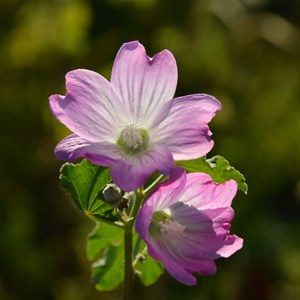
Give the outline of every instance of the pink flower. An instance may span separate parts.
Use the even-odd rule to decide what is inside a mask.
[[[221,257],[228,257],[243,247],[243,240],[235,235],[229,235],[230,223],[235,213],[230,206],[237,191],[237,184],[233,179],[223,184],[214,183],[209,175],[202,173],[194,173],[186,174],[181,168],[177,168],[172,171],[171,178],[166,182],[159,185],[139,211],[136,222],[136,230],[146,242],[149,254],[155,259],[160,260],[171,275],[179,281],[187,285],[196,285],[196,279],[191,273],[196,272],[202,275],[213,275],[216,271],[214,260]]]
[[[203,156],[214,146],[208,124],[222,105],[214,97],[204,94],[195,94],[173,99],[177,83],[177,68],[175,59],[170,51],[164,50],[152,58],[148,57],[144,48],[138,41],[125,43],[120,49],[114,63],[110,82],[100,75],[92,71],[80,69],[69,72],[66,76],[66,96],[52,95],[50,99],[50,107],[55,117],[74,133],[67,137],[58,144],[55,150],[57,158],[66,161],[73,161],[80,157],[86,158],[99,166],[111,166],[111,176],[114,182],[125,191],[133,190],[143,185],[149,176],[157,170],[164,174],[168,174],[173,167],[175,160],[187,160]]]

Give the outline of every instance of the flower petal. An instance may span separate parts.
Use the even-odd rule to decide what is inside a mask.
[[[152,239],[147,243],[148,251],[150,255],[154,254],[153,258],[160,260],[164,265],[167,271],[174,277],[178,280],[185,284],[190,285],[196,285],[196,279],[192,275],[192,273],[189,268],[190,264],[194,265],[195,261],[187,261],[185,257],[181,256],[181,253],[178,253],[176,246],[172,245],[173,244],[168,242],[170,241],[166,241],[162,239],[158,241]],[[179,242],[173,241],[176,245],[182,242],[182,237]]]
[[[160,105],[163,105],[167,100],[171,100],[174,96],[177,83],[177,67],[175,59],[170,51],[164,50],[156,55],[152,58],[148,58],[145,48],[137,41],[127,43],[123,44],[117,55],[112,69],[111,84],[118,93],[123,102],[123,106],[129,111],[132,123],[137,124],[141,123],[145,125],[146,129],[150,128],[153,124],[154,120],[158,121],[164,118],[164,114],[168,112],[168,106],[170,109],[170,103],[163,109],[158,109]]]
[[[188,177],[186,188],[184,192],[181,196],[181,201],[186,204],[201,208],[202,210],[207,209],[211,209],[223,207],[229,207],[231,204],[233,199],[237,192],[237,184],[235,180],[230,180],[222,184],[213,182],[210,176],[204,173],[191,173],[187,175]]]
[[[163,174],[167,174],[173,168],[174,162],[171,154],[168,150],[161,148],[153,148],[149,149],[138,156],[127,157],[124,161],[116,164],[111,167],[111,176],[113,181],[122,189],[126,191],[131,191],[136,189],[142,186],[146,181],[151,174],[158,170]]]
[[[186,173],[182,168],[176,167],[171,170],[170,175],[170,179],[166,182],[160,183],[153,192],[140,209],[137,216],[135,226],[136,230],[141,236],[144,240],[149,241],[148,228],[152,220],[152,216],[155,211],[167,207],[170,201],[176,201],[177,196],[184,187],[186,178]],[[151,256],[155,258],[155,250],[151,248],[150,244],[148,244],[148,250]],[[159,204],[159,207],[156,206]],[[153,255],[150,252],[152,251]]]
[[[199,259],[204,259],[213,260],[219,257],[218,251],[224,246],[225,241],[227,238],[230,227],[229,221],[233,218],[233,210],[229,207],[210,210],[198,210],[198,213],[191,213],[189,216],[185,211],[184,215],[176,210],[176,208],[171,208],[172,215],[180,224],[184,224],[185,228],[184,236],[183,237],[185,240],[175,246],[181,257],[185,257],[196,260]],[[190,206],[190,210],[194,210],[196,209]]]
[[[119,127],[123,125],[122,121],[126,117],[123,113],[125,109],[119,109],[122,107],[117,96],[114,92],[109,82],[102,76],[92,71],[81,69],[77,69],[66,74],[66,87],[67,89],[66,96],[57,95],[53,95],[49,98],[50,102],[50,107],[54,116],[68,128],[76,134],[92,142],[111,141],[117,138],[120,131]]]
[[[220,249],[218,250],[217,255],[218,253],[221,257],[225,257],[226,258],[230,256],[243,247],[243,239],[235,235],[229,235],[226,240],[224,246]]]
[[[72,134],[64,139],[56,146],[55,151],[56,157],[61,160],[68,161],[74,161],[79,158],[87,158],[92,162],[98,165],[105,166],[109,166],[115,163],[120,160],[120,155],[115,145],[101,145],[100,143],[92,144],[84,139],[74,134]]]
[[[192,286],[197,284],[197,280],[196,279],[192,274],[192,272],[182,267],[182,265],[173,260],[167,260],[169,261],[164,261],[164,265],[169,274],[182,283],[189,286]]]
[[[186,160],[200,157],[208,153],[213,146],[213,142],[211,139],[211,133],[207,124],[211,121],[217,111],[221,109],[221,105],[219,101],[213,97],[205,94],[195,94],[174,99],[172,108],[166,118],[156,127],[150,131],[154,138],[154,143],[162,144],[166,145],[173,154],[174,160]]]
[[[151,198],[146,202],[152,203],[153,207],[153,211],[162,210],[171,206],[174,202],[178,201],[179,197],[184,189],[186,182],[186,174],[184,169],[178,167],[174,167],[170,173],[170,177],[167,182],[163,182],[157,185],[157,187],[151,196]]]
[[[190,245],[185,245],[185,239],[179,236],[179,241],[174,240],[170,241],[161,240],[159,243],[152,241],[151,246],[155,247],[154,253],[157,253],[157,257],[162,261],[166,268],[169,273],[178,280],[188,285],[192,285],[191,282],[196,285],[196,281],[191,272],[197,272],[203,275],[213,275],[216,271],[216,267],[213,261],[205,259],[205,257],[202,258],[197,252],[197,248],[191,248]],[[172,266],[178,266],[175,268],[186,274],[182,279],[178,273],[174,270]],[[189,278],[187,282],[184,278]],[[187,276],[187,273],[191,275],[191,276]],[[182,251],[183,247],[186,250]],[[192,276],[194,279],[190,278]],[[190,254],[194,253],[194,255]]]
[[[206,275],[213,275],[216,273],[217,269],[215,264],[214,261],[210,260],[198,260],[197,263],[192,266],[190,270],[194,272],[196,272],[203,276]]]

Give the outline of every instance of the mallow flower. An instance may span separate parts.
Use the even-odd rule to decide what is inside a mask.
[[[171,52],[167,50],[162,51],[151,58],[147,56],[145,49],[138,41],[132,41],[124,44],[117,53],[112,70],[110,82],[98,73],[84,69],[73,70],[66,75],[66,95],[51,95],[50,100],[50,107],[53,115],[73,133],[61,141],[56,147],[55,152],[58,159],[66,161],[73,161],[79,158],[86,158],[95,164],[106,167],[110,166],[112,180],[123,190],[130,191],[142,186],[150,175],[157,170],[166,175],[173,168],[174,160],[187,160],[200,157],[208,153],[213,146],[211,135],[208,124],[221,106],[220,102],[213,97],[205,94],[194,94],[173,99],[177,83],[177,67],[175,59]]]
[[[191,173],[187,174],[181,168],[175,168],[172,172],[169,180],[158,185],[139,211],[136,221],[136,230],[146,242],[149,255],[163,263],[169,274],[179,281],[187,285],[195,285],[196,281],[193,272],[203,275],[213,275],[216,271],[215,260],[221,257],[228,257],[243,247],[243,239],[235,235],[229,235],[230,223],[234,215],[234,210],[230,207],[237,190],[237,184],[233,179],[221,184],[213,182],[209,175],[202,173]]]

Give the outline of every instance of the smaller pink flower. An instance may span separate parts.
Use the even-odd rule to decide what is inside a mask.
[[[243,247],[243,239],[235,235],[229,235],[230,223],[234,215],[234,210],[230,207],[237,190],[237,184],[233,179],[222,184],[214,183],[209,175],[202,173],[194,173],[186,174],[183,169],[175,168],[172,172],[170,179],[158,186],[139,211],[136,222],[136,230],[147,243],[149,255],[162,262],[169,273],[179,281],[187,285],[194,285],[198,282],[191,273],[195,272],[201,275],[214,275],[216,270],[215,260],[221,257],[228,257]]]

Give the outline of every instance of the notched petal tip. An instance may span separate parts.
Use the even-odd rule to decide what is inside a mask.
[[[99,77],[99,74],[97,72],[90,70],[82,68],[77,68],[79,69],[75,69],[70,71],[66,73],[65,78],[74,77],[79,77],[79,79],[81,75],[97,74]]]
[[[210,97],[210,101],[213,103],[214,103],[216,111],[218,111],[222,109],[222,104],[219,100],[214,97],[210,95],[207,95]]]
[[[143,44],[140,44],[138,40],[134,40],[136,41],[131,41],[123,44],[120,49],[120,51],[123,47],[124,48],[127,50],[131,51],[136,49],[137,47],[142,46],[144,48],[142,45]]]
[[[169,274],[182,283],[189,286],[193,286],[197,284],[197,280],[196,279],[193,275],[191,271],[186,269],[178,263],[175,261],[171,260],[170,261],[168,257],[164,262],[165,267]]]
[[[81,68],[80,68],[68,72],[65,76],[66,88],[66,93],[71,92],[77,92],[79,88],[80,89],[81,89],[85,86],[91,88],[99,84],[104,81],[107,84],[107,80],[97,72]]]
[[[196,286],[197,284],[198,283],[196,278],[192,275],[191,276],[191,277],[184,279],[179,280],[178,278],[178,280],[182,283],[188,286]]]
[[[51,95],[49,98],[50,105],[53,104],[54,104],[59,101],[64,99],[66,97],[58,94],[53,94],[55,95]]]
[[[68,102],[67,101],[63,101],[65,100],[65,96],[60,95],[58,94],[54,94],[56,95],[51,95],[49,98],[49,103],[50,109],[53,115],[58,119],[60,115],[63,115],[63,110],[65,106],[66,106]]]
[[[71,162],[75,161],[81,155],[78,155],[78,153],[82,148],[86,146],[86,142],[74,134],[72,134],[67,137],[63,139],[60,143],[57,144],[55,148],[54,153],[58,160],[61,160]]]
[[[157,62],[162,61],[163,61],[165,65],[168,61],[168,67],[175,72],[177,77],[177,67],[176,60],[172,52],[167,49],[165,49],[156,54],[151,58],[149,58],[149,64],[153,64]]]
[[[60,96],[59,94],[55,94],[50,96],[48,97],[50,98],[48,98],[50,102],[56,101],[56,98]]]
[[[226,185],[228,190],[230,189],[231,190],[233,195],[232,196],[233,199],[236,194],[238,190],[238,185],[236,181],[233,179],[231,179],[227,181],[223,184]]]
[[[148,64],[151,65],[155,63],[160,63],[158,62],[163,61],[165,64],[167,60],[168,62],[169,60],[169,65],[174,67],[175,66],[174,70],[177,74],[177,69],[176,60],[172,52],[167,49],[165,49],[155,54],[153,57],[148,55],[146,50],[143,44],[142,44],[137,40],[133,41],[131,41],[123,44],[119,50],[119,54],[125,50],[129,51],[140,50],[144,55],[147,59],[148,60]]]
[[[229,235],[227,238],[223,247],[217,251],[217,254],[221,256],[220,257],[228,258],[243,247],[244,240],[238,236],[234,234],[235,235]]]

